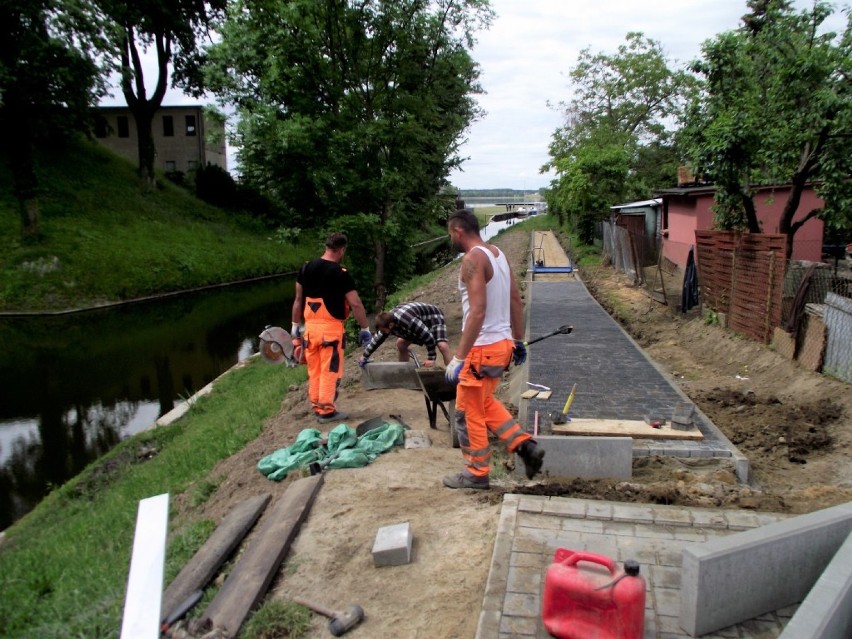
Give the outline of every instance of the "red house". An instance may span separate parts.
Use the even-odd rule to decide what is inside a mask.
[[[714,228],[714,219],[712,208],[714,201],[715,187],[711,185],[680,187],[660,191],[658,195],[662,198],[662,215],[663,255],[681,268],[685,267],[689,250],[695,243],[695,230],[710,230]],[[790,195],[791,184],[755,187],[754,201],[758,220],[764,233],[778,233],[780,219],[785,205]],[[824,223],[820,220],[812,217],[795,233],[792,260],[821,261]],[[802,219],[811,210],[823,207],[823,202],[811,186],[805,186],[794,221]]]

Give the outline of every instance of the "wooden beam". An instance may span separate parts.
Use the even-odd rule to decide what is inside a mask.
[[[160,615],[167,530],[169,495],[167,493],[141,500],[139,504],[125,602],[120,639],[160,639]]]
[[[257,537],[244,553],[217,595],[207,608],[201,622],[206,626],[208,621],[216,628],[224,632],[228,638],[235,638],[247,616],[263,598],[307,515],[323,482],[323,473],[294,481],[272,508],[265,513]]]
[[[271,495],[267,493],[244,501],[233,507],[222,522],[171,583],[163,594],[162,619],[166,618],[194,592],[205,587],[254,525],[271,499]]]
[[[560,425],[552,424],[552,433],[556,435],[585,435],[631,437],[639,439],[703,440],[703,435],[697,427],[689,431],[683,431],[672,429],[668,423],[658,428],[654,428],[644,421],[638,420],[620,420],[580,419],[573,418],[570,422]]]

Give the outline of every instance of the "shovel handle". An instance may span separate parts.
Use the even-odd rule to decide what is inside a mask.
[[[535,343],[555,335],[560,334],[567,334],[571,333],[573,329],[573,325],[563,325],[557,329],[543,336],[538,337],[533,339],[529,341],[524,342],[525,346],[528,346]]]
[[[577,385],[578,384],[574,383],[567,399],[564,407],[561,414],[565,415],[567,414],[573,402],[575,395]]]

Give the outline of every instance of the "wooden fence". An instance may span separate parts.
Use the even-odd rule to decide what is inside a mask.
[[[786,265],[785,252],[786,236],[779,234],[753,234],[724,231],[696,231],[696,257],[703,301],[711,308],[726,314],[728,328],[764,343],[770,343],[775,327],[781,324],[784,274]]]

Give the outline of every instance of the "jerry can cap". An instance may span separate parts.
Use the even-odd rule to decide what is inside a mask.
[[[625,573],[630,576],[635,576],[639,575],[640,571],[640,565],[637,560],[630,559],[625,561],[624,566]]]

